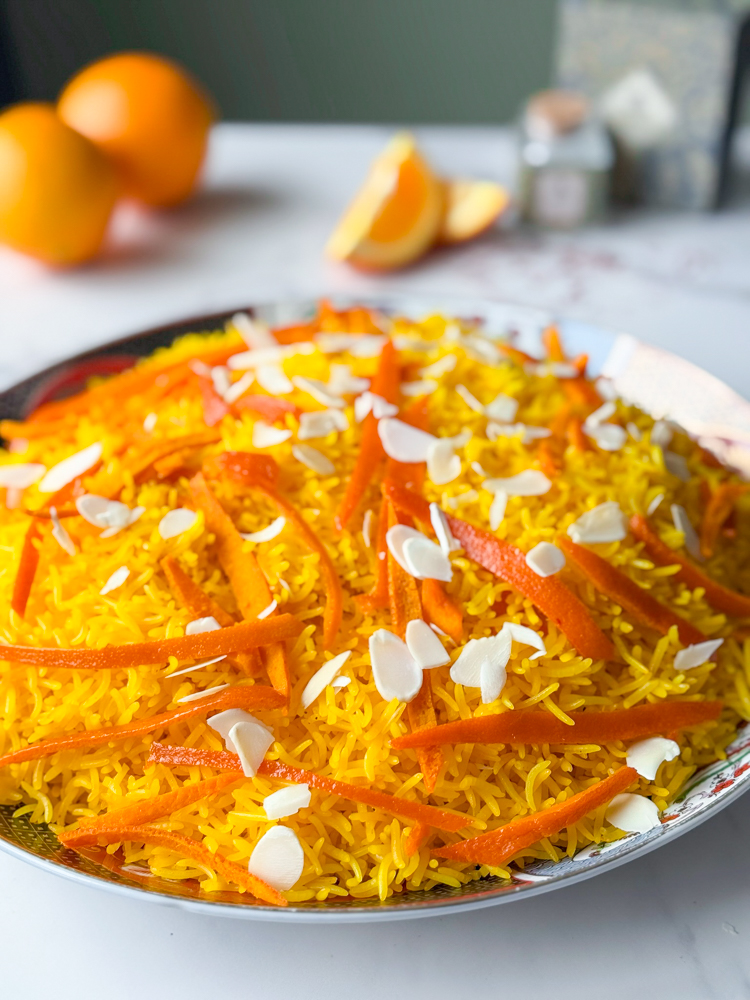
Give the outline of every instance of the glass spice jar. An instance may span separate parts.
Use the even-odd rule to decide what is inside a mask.
[[[609,182],[614,159],[613,144],[605,128],[592,114],[587,99],[576,92],[561,90],[547,90],[534,95],[526,105],[519,128],[520,198],[523,217],[538,225],[551,228],[574,228],[601,219],[605,214],[609,197]]]

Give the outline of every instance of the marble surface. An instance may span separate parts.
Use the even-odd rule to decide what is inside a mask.
[[[396,276],[366,276],[324,260],[320,251],[343,206],[356,189],[373,155],[380,149],[391,130],[369,126],[224,126],[216,130],[203,195],[177,213],[145,216],[130,208],[119,213],[112,248],[103,260],[73,272],[51,273],[8,251],[0,251],[0,385],[73,351],[158,322],[291,294],[396,291],[490,297],[540,306],[562,314],[622,330],[682,353],[750,397],[750,367],[737,362],[750,315],[750,201],[728,212],[710,216],[631,214],[584,233],[543,235],[497,231],[466,247],[443,250]],[[482,175],[508,181],[513,175],[513,145],[507,129],[427,128],[417,131],[437,167],[446,173]]]
[[[441,251],[404,273],[386,278],[360,275],[323,261],[320,250],[341,209],[390,130],[376,127],[221,126],[214,134],[204,194],[172,215],[146,216],[130,208],[120,212],[106,257],[73,273],[51,273],[7,251],[0,251],[0,387],[76,350],[149,325],[282,296],[386,291],[505,299],[620,330],[680,353],[750,397],[750,366],[746,344],[750,326],[750,203],[712,216],[630,214],[583,233],[545,235],[498,230],[465,248]],[[526,1000],[552,996],[566,1000],[588,995],[627,1000],[644,987],[667,1000],[750,997],[750,865],[745,848],[750,802],[746,797],[699,829],[641,860],[563,891],[472,914],[390,925],[323,927],[263,925],[190,916],[175,909],[128,901],[63,882],[0,854],[0,948],[3,994],[78,999],[92,982],[105,988],[109,1000],[248,994],[331,1000],[388,996],[446,1000],[485,990]],[[443,171],[513,180],[512,138],[504,129],[428,128],[418,132],[435,165]]]
[[[292,1000],[462,1000],[483,996],[512,1000],[631,1000],[644,994],[666,1000],[740,1000],[750,996],[750,893],[746,844],[750,817],[750,797],[746,796],[704,826],[640,860],[567,889],[470,914],[391,924],[339,926],[278,925],[197,917],[171,908],[131,902],[49,876],[0,854],[2,995],[37,1000],[82,1000],[88,984],[96,983],[108,1000],[203,1000],[207,997],[288,998]]]

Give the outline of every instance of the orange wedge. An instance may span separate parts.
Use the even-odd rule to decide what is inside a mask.
[[[491,226],[509,204],[509,195],[501,185],[488,181],[467,180],[458,179],[444,181],[444,210],[437,238],[438,243],[451,244],[463,242],[473,238]]]
[[[401,267],[420,257],[435,242],[442,214],[443,196],[442,184],[434,175],[417,149],[413,136],[407,133],[398,133],[372,165],[368,177],[331,236],[326,249],[328,256],[367,269],[386,270]]]

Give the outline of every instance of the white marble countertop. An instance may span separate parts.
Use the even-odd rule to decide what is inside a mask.
[[[7,251],[0,251],[0,388],[67,354],[155,323],[281,297],[382,291],[505,299],[624,331],[684,355],[750,398],[750,204],[710,216],[630,214],[600,228],[573,234],[490,233],[469,247],[438,252],[408,271],[385,278],[360,275],[323,261],[320,250],[333,224],[390,130],[378,127],[223,125],[214,134],[204,194],[178,213],[148,217],[131,210],[120,212],[113,249],[98,263],[71,273],[51,273]],[[316,928],[222,921],[113,897],[55,879],[0,854],[0,977],[7,996],[81,998],[94,982],[112,1000],[235,995],[367,1000],[385,995],[423,1000],[452,1000],[480,990],[530,1000],[552,995],[561,1000],[590,996],[627,1000],[644,987],[665,1000],[750,997],[750,867],[744,847],[750,823],[750,800],[744,799],[683,839],[625,867],[560,892],[471,914],[405,923]],[[440,171],[511,179],[513,143],[503,129],[424,128],[418,135]]]

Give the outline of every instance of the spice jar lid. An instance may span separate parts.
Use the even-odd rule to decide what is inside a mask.
[[[525,112],[525,124],[527,132],[531,138],[541,141],[548,141],[556,137],[573,131],[581,126],[589,116],[590,108],[588,100],[581,94],[574,91],[558,89],[550,89],[538,93],[529,99]]]

